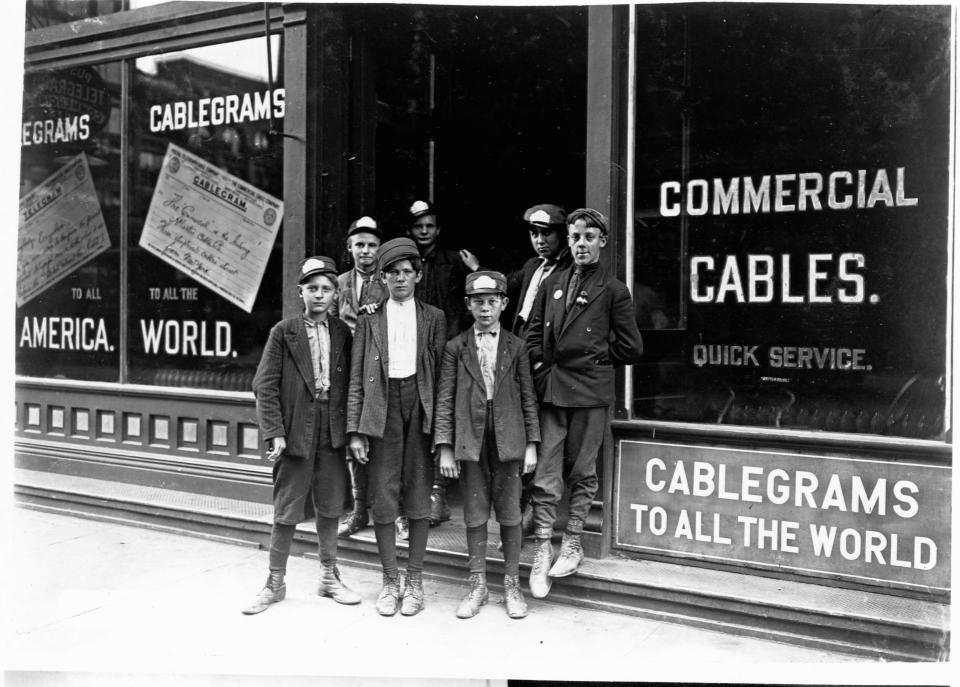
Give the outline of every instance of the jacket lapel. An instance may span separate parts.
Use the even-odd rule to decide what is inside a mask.
[[[387,325],[386,302],[371,316],[376,318],[376,322],[371,329],[374,342],[379,352],[381,362],[386,370],[387,358]]]
[[[480,386],[485,389],[485,385],[476,348],[474,330],[472,326],[460,335],[462,344],[461,357],[465,367],[469,373]]]
[[[561,334],[569,327],[572,322],[576,320],[605,289],[606,283],[604,272],[602,267],[598,267],[581,286],[581,291],[587,291],[586,304],[582,305],[574,304],[566,315],[561,330]],[[565,303],[566,295],[564,291],[564,297],[560,299],[562,303]]]
[[[511,366],[512,360],[514,354],[512,342],[507,335],[506,331],[501,325],[497,350],[497,361],[495,373],[494,396],[495,398],[502,382]]]
[[[286,333],[286,338],[295,364],[311,393],[315,393],[316,382],[314,375],[311,353],[306,331],[306,327],[301,318],[298,318]]]

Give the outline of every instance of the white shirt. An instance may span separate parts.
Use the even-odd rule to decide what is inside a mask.
[[[322,394],[328,390],[330,386],[329,366],[330,344],[329,324],[327,318],[320,322],[316,322],[304,317],[304,322],[311,351],[311,356],[315,380],[315,389],[318,394]]]
[[[494,327],[487,331],[481,331],[474,327],[475,342],[478,358],[485,384],[487,399],[492,399],[495,385],[495,374],[497,358],[497,351],[501,324],[497,323]]]
[[[552,272],[556,267],[557,263],[548,265],[546,259],[542,259],[542,262],[532,276],[518,317],[526,321],[528,320],[540,285]]]
[[[385,304],[387,318],[388,350],[388,377],[394,379],[400,379],[412,376],[416,373],[417,343],[417,329],[415,299],[411,299],[401,302],[390,299]]]

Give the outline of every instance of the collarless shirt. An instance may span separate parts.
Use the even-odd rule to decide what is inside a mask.
[[[486,389],[487,400],[493,399],[495,383],[495,373],[497,357],[497,349],[501,327],[499,322],[488,331],[481,331],[474,327],[475,342],[479,361]]]
[[[408,378],[416,373],[417,330],[415,298],[404,301],[397,301],[390,299],[386,302],[388,359],[388,377],[394,379]]]
[[[303,317],[311,352],[311,358],[315,380],[315,390],[318,395],[324,395],[330,388],[329,366],[330,346],[329,324],[326,317],[321,323]]]

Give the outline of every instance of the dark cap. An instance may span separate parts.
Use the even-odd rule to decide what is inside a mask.
[[[333,259],[325,256],[313,256],[305,259],[301,265],[300,270],[298,284],[303,284],[312,277],[318,274],[325,274],[331,276],[335,281],[339,273],[337,266]]]
[[[435,215],[436,211],[433,205],[423,200],[417,200],[410,206],[409,211],[413,220],[425,215]]]
[[[389,265],[402,259],[419,259],[420,255],[419,250],[413,240],[405,237],[400,237],[388,241],[381,245],[378,254],[378,264],[381,271],[385,270]]]
[[[523,218],[525,222],[543,228],[548,228],[552,226],[564,225],[566,213],[561,207],[551,204],[538,204],[527,209],[524,213]]]
[[[580,208],[571,212],[566,219],[566,225],[574,224],[578,220],[583,220],[588,227],[592,226],[600,229],[601,233],[605,235],[608,234],[607,221],[603,214],[598,211],[591,208]]]
[[[477,271],[467,275],[465,281],[465,294],[468,296],[478,294],[506,294],[507,290],[507,283],[506,278],[501,272],[495,271]]]
[[[350,224],[347,235],[348,237],[354,234],[364,232],[372,234],[382,239],[382,233],[374,219],[368,216],[362,216]]]

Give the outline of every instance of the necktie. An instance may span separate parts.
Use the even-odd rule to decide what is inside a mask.
[[[565,303],[566,310],[569,311],[579,294],[583,277],[583,272],[580,267],[576,267],[573,272],[573,276],[570,282]]]
[[[362,282],[361,289],[358,301],[360,305],[364,305],[366,296],[367,295],[370,278],[369,276],[362,276]]]

